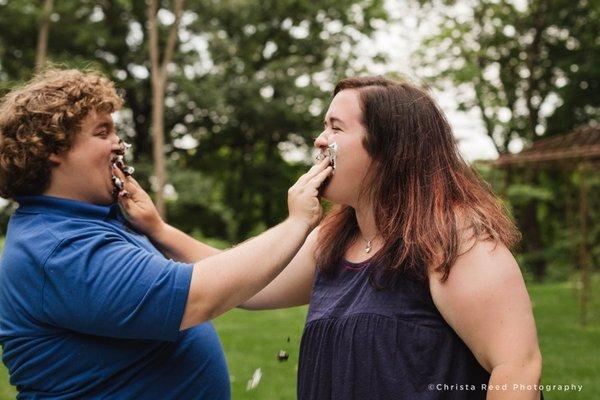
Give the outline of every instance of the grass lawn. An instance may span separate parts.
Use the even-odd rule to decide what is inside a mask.
[[[233,399],[278,399],[295,399],[295,388],[299,343],[306,312],[305,306],[293,309],[259,312],[235,310],[217,319],[215,324],[219,332],[227,355],[232,383]],[[530,285],[529,289],[533,302],[544,361],[543,384],[583,384],[582,392],[551,391],[546,393],[546,399],[580,399],[597,400],[600,394],[600,299],[596,296],[590,308],[596,312],[590,316],[592,321],[586,329],[580,327],[577,301],[570,283],[551,283],[542,285]],[[9,385],[6,370],[0,366],[0,399],[14,398],[15,390]],[[247,383],[259,367],[262,373],[262,378],[256,387],[250,391],[246,389]],[[277,361],[277,352],[283,349],[289,353],[289,360],[285,362]],[[599,281],[593,287],[598,287]]]
[[[558,399],[587,399],[591,400],[600,398],[600,298],[598,289],[600,285],[600,279],[596,279],[592,287],[596,289],[589,306],[589,322],[586,328],[582,328],[580,322],[579,303],[571,284],[567,283],[556,283],[530,286],[530,291],[533,303],[543,361],[542,384],[576,384],[583,385],[582,391],[578,393],[572,392],[547,392],[547,398]]]

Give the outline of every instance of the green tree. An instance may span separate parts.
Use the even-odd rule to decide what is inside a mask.
[[[527,2],[473,0],[457,3],[452,1],[426,2],[425,8],[433,12],[432,4],[440,9],[438,31],[425,41],[419,56],[432,72],[426,78],[438,86],[447,81],[458,89],[458,106],[464,110],[475,108],[479,110],[487,134],[493,141],[499,154],[509,153],[509,144],[514,141],[527,144],[539,138],[558,133],[566,133],[581,123],[596,123],[599,115],[598,40],[600,1],[532,0]],[[515,215],[524,236],[523,246],[524,260],[538,280],[545,275],[547,265],[559,251],[560,233],[568,230],[564,223],[559,227],[547,218],[549,210],[563,222],[568,207],[564,197],[546,195],[563,192],[571,186],[565,174],[541,173],[530,168],[512,169],[504,173],[503,191],[512,202]]]
[[[213,222],[219,213],[218,233],[230,240],[239,240],[280,220],[286,213],[286,190],[305,167],[307,148],[320,130],[322,113],[328,102],[333,82],[343,76],[360,72],[352,67],[357,56],[353,45],[373,33],[373,21],[387,19],[382,0],[325,0],[317,2],[302,0],[257,1],[243,0],[188,0],[179,31],[180,45],[168,67],[170,79],[165,88],[165,148],[170,181],[176,193],[167,204],[171,222],[187,225],[197,216],[200,227],[204,218]],[[121,112],[123,132],[134,144],[134,163],[139,178],[147,185],[152,172],[149,124],[152,107],[147,38],[147,6],[145,0],[107,0],[100,3],[85,0],[78,2],[55,2],[49,31],[48,58],[51,62],[77,66],[93,65],[111,76],[124,91],[127,109]],[[0,78],[5,88],[31,77],[36,42],[20,39],[37,37],[37,23],[42,13],[41,3],[26,0],[19,2],[0,3]],[[164,2],[164,9],[159,10],[160,46],[166,40],[172,2]],[[187,193],[196,193],[195,185],[207,190],[195,199]],[[214,200],[219,205],[207,206],[206,198]],[[295,148],[297,157],[291,161],[288,156]]]
[[[203,97],[212,98],[199,90],[194,102],[203,115],[200,129],[192,132],[199,142],[198,150],[182,158],[185,166],[192,164],[216,177],[223,185],[223,201],[233,209],[234,217],[231,234],[233,239],[245,238],[255,230],[275,223],[285,215],[285,190],[304,167],[302,163],[293,166],[284,159],[281,149],[282,142],[301,149],[312,144],[312,139],[320,132],[322,113],[328,102],[333,82],[341,76],[355,72],[350,69],[351,62],[356,56],[351,50],[356,41],[374,31],[370,23],[374,18],[386,18],[381,2],[333,1],[283,1],[222,1],[205,10],[195,23],[206,32],[209,52],[214,67],[209,74],[201,78],[205,83],[204,87],[219,94],[218,104],[207,104]]]
[[[420,58],[433,72],[425,77],[435,83],[450,81],[458,88],[460,95],[458,102],[461,109],[478,108],[487,133],[492,139],[499,153],[506,153],[511,140],[518,139],[530,142],[548,133],[565,132],[578,125],[598,118],[598,66],[598,25],[594,23],[600,16],[600,1],[533,0],[523,4],[505,0],[473,0],[460,3],[462,7],[436,5],[442,9],[438,32],[425,40]],[[576,110],[570,118],[561,118],[561,123],[554,127],[549,123],[556,123],[555,112],[563,116],[564,110],[574,106]]]

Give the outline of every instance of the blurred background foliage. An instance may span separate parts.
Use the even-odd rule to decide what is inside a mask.
[[[168,221],[193,235],[229,243],[239,242],[279,222],[286,214],[286,190],[311,161],[312,140],[319,132],[335,81],[345,76],[369,73],[368,64],[385,65],[391,51],[370,53],[368,63],[357,62],[363,57],[357,43],[372,39],[381,28],[400,22],[405,16],[389,14],[390,3],[383,0],[188,0],[180,23],[178,46],[169,70],[166,98],[165,135],[168,177],[165,191]],[[400,4],[432,27],[411,59],[416,78],[439,91],[452,86],[459,110],[476,110],[499,155],[509,153],[544,137],[567,133],[581,124],[598,124],[599,109],[600,0],[492,0],[436,1],[410,0]],[[117,83],[127,102],[118,116],[120,133],[134,145],[130,163],[137,168],[136,176],[149,191],[153,190],[150,114],[152,101],[146,22],[148,5],[145,0],[54,1],[50,19],[47,59],[52,65],[99,69]],[[488,163],[473,164],[503,198],[512,211],[525,237],[517,253],[526,274],[538,280],[565,279],[577,270],[578,216],[578,172],[522,169],[499,170]],[[42,0],[0,0],[0,95],[31,77],[34,72],[38,32],[43,16]],[[590,180],[591,264],[596,266],[600,257],[597,201],[599,184],[597,176]],[[173,20],[173,1],[163,1],[158,14],[161,29],[165,34]],[[1,213],[2,232],[14,206],[9,204]]]
[[[282,148],[293,154],[295,148],[304,149],[320,131],[320,116],[330,97],[331,83],[342,76],[357,73],[351,69],[353,43],[372,32],[371,20],[387,18],[381,1],[242,1],[190,1],[186,3],[179,33],[180,45],[169,68],[165,120],[169,183],[167,187],[169,221],[187,231],[198,230],[204,235],[237,242],[280,221],[286,214],[286,189],[305,168],[306,153],[292,162],[284,160]],[[121,131],[134,145],[132,163],[138,170],[137,177],[149,188],[152,158],[150,127],[151,96],[148,53],[145,31],[147,6],[144,0],[68,1],[56,0],[51,18],[48,58],[55,65],[98,68],[109,76],[123,89],[127,108],[120,113]],[[41,1],[0,1],[0,91],[31,78],[33,72],[38,24],[42,12]],[[164,29],[173,17],[170,2],[164,2],[159,17]]]

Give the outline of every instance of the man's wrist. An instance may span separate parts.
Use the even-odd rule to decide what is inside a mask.
[[[289,224],[294,229],[300,229],[306,236],[313,228],[308,219],[296,216],[292,216],[290,215],[285,221],[285,223]]]

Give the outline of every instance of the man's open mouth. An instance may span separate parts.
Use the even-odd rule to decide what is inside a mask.
[[[124,190],[124,183],[121,179],[114,175],[112,171],[112,167],[115,166],[121,170],[125,176],[131,176],[135,171],[133,167],[127,165],[124,159],[125,153],[126,150],[132,146],[122,140],[120,140],[119,143],[120,147],[112,154],[109,168],[111,171],[111,180],[113,187],[113,197],[116,199],[120,193]]]

